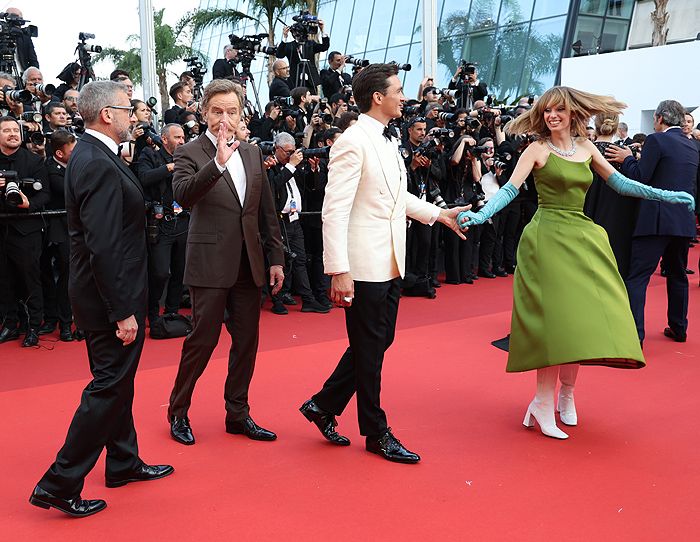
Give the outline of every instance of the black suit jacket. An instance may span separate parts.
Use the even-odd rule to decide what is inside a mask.
[[[234,68],[233,64],[225,59],[217,59],[214,64],[212,68],[212,79],[221,79],[239,74],[237,72]]]
[[[10,155],[5,155],[0,151],[0,170],[12,170],[17,172],[19,178],[31,178],[40,181],[43,188],[37,192],[24,189],[22,190],[28,198],[30,205],[28,209],[22,209],[7,205],[4,198],[0,198],[0,213],[9,213],[19,215],[41,211],[51,198],[47,173],[42,159],[21,146],[16,152]],[[8,224],[13,231],[22,236],[41,231],[46,226],[43,217],[38,216],[33,218],[2,219],[1,222]]]
[[[124,163],[100,141],[89,134],[84,134],[75,147],[67,167],[65,194],[71,252],[69,282],[69,296],[77,327],[86,330],[108,330],[116,328],[116,323],[134,314],[140,322],[144,315],[147,301],[147,251],[145,227],[144,196],[142,188],[138,180]]]
[[[59,163],[52,156],[47,159],[45,163],[48,174],[50,194],[50,200],[46,207],[51,210],[60,210],[65,209],[65,176],[66,168]],[[47,230],[46,241],[54,243],[61,243],[69,240],[66,216],[49,216],[47,219]]]
[[[163,116],[163,120],[164,124],[176,123],[177,124],[182,124],[181,118],[186,110],[178,105],[174,105],[173,107],[165,111]]]
[[[172,213],[172,203],[174,199],[172,184],[173,174],[168,171],[167,164],[173,163],[173,157],[163,148],[156,150],[146,146],[139,156],[136,167],[138,176],[146,195],[147,200],[161,202],[168,211]]]
[[[13,28],[11,32],[15,39],[17,56],[19,61],[19,66],[21,73],[29,67],[33,66],[39,68],[39,62],[35,51],[33,42],[28,28]]]
[[[350,74],[343,72],[340,74],[330,68],[321,70],[320,77],[323,93],[326,98],[330,98],[334,94],[339,93],[344,85],[350,85],[352,81],[352,78]]]
[[[287,97],[291,95],[291,89],[289,85],[289,79],[284,79],[279,77],[275,77],[271,82],[269,88],[269,100],[272,101],[276,97],[280,96]]]
[[[308,40],[301,45],[302,54],[299,53],[299,44],[295,41],[280,43],[277,50],[277,58],[288,58],[290,69],[290,79],[292,83],[292,87],[297,86],[299,68],[301,59],[307,59],[311,81],[302,82],[301,86],[307,86],[314,94],[316,88],[320,83],[320,78],[317,66],[315,60],[315,55],[321,52],[327,51],[330,47],[330,40],[327,36],[322,38],[321,43],[311,39]]]
[[[687,192],[695,196],[700,158],[696,144],[682,134],[680,127],[673,127],[664,132],[659,132],[648,135],[639,161],[631,157],[627,157],[621,167],[622,173],[628,177],[660,189]],[[639,216],[633,236],[665,235],[672,236],[695,237],[695,216],[686,206],[642,199],[639,205]]]

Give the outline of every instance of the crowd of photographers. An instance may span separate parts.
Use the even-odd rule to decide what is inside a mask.
[[[332,50],[327,56],[327,68],[318,71],[314,55],[330,49],[330,37],[324,33],[323,21],[302,12],[284,32],[284,41],[276,47],[261,46],[262,36],[230,36],[230,42],[212,68],[213,78],[230,78],[242,84],[247,99],[236,137],[260,146],[275,200],[286,255],[285,284],[279,295],[272,296],[271,312],[284,315],[300,296],[302,312],[328,313],[332,306],[327,294],[329,279],[323,272],[321,216],[330,150],[336,138],[359,118],[351,87],[352,75],[370,63]],[[37,346],[40,335],[58,331],[62,342],[83,338],[81,331],[73,328],[68,293],[69,247],[63,193],[65,167],[84,126],[79,114],[79,88],[93,77],[89,54],[101,48],[84,44],[92,35],[80,33],[79,60],[68,64],[58,77],[60,86],[45,83],[34,54],[29,65],[18,64],[20,79],[10,71],[0,76],[0,207],[0,343],[23,337],[23,346]],[[410,192],[443,208],[470,204],[477,210],[507,181],[521,153],[533,140],[526,136],[506,136],[502,128],[512,118],[529,109],[534,97],[524,98],[514,106],[500,107],[490,96],[474,64],[462,61],[445,89],[427,77],[390,128],[399,140]],[[155,98],[135,99],[130,74],[116,69],[109,77],[127,87],[135,117],[130,140],[120,146],[120,156],[138,177],[144,187],[149,247],[149,298],[148,317],[151,336],[163,338],[185,334],[190,328],[177,311],[188,302],[183,276],[190,213],[174,200],[172,186],[174,149],[206,131],[199,106],[205,70],[198,58],[188,58],[188,69],[168,91],[174,105],[163,112],[161,124],[154,124]],[[537,198],[533,178],[529,178],[511,204],[483,225],[470,228],[464,241],[447,229],[408,222],[407,272],[403,286],[403,295],[435,298],[441,272],[447,284],[473,284],[475,280],[509,276],[516,266],[515,252],[521,231],[536,212]],[[256,54],[274,55],[273,73],[264,107],[249,70]],[[399,69],[410,70],[411,65],[398,65]]]

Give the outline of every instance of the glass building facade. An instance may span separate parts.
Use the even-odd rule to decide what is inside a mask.
[[[434,74],[437,86],[446,86],[461,59],[477,63],[480,79],[488,84],[490,93],[502,100],[512,101],[523,95],[538,94],[557,83],[561,58],[581,54],[593,54],[626,49],[635,0],[318,0],[318,16],[325,21],[331,44],[329,52],[335,50],[374,62],[393,61],[412,64],[412,70],[401,74],[407,96],[414,98],[424,72],[422,64],[423,37],[428,31],[437,35],[438,73]],[[228,35],[233,33],[239,36],[267,32],[267,25],[244,20],[233,28],[212,27],[195,37],[193,45],[207,57],[209,66],[222,55],[223,46],[229,43]],[[264,55],[257,55],[251,70],[258,88],[262,88],[261,103],[267,100],[267,64]],[[253,14],[248,0],[201,0],[200,9],[227,8]],[[422,28],[423,1],[434,1],[438,27],[429,29]],[[275,21],[275,41],[282,39],[282,22]],[[294,11],[279,17],[290,24]],[[320,67],[326,66],[326,52],[320,55]]]

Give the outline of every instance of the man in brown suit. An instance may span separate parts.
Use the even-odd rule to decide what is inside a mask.
[[[175,199],[181,206],[191,208],[184,281],[190,288],[193,311],[193,330],[184,341],[178,373],[170,399],[169,416],[172,438],[189,446],[195,442],[187,415],[196,382],[203,372],[218,341],[225,309],[227,313],[226,326],[232,339],[224,397],[226,409],[226,431],[258,440],[276,440],[276,434],[258,426],[249,415],[248,391],[253,372],[258,344],[261,289],[265,280],[265,254],[270,265],[269,284],[275,294],[283,284],[283,249],[271,189],[265,173],[261,151],[257,147],[231,139],[240,120],[243,98],[241,86],[224,79],[212,81],[205,90],[201,105],[209,129],[198,138],[178,148],[173,156],[175,165],[173,188]]]

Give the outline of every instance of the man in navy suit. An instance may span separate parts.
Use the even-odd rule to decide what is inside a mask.
[[[644,340],[644,313],[646,290],[651,276],[663,255],[667,273],[668,326],[664,331],[664,335],[678,342],[686,341],[688,302],[688,282],[686,271],[690,238],[695,234],[695,215],[685,207],[656,201],[640,200],[639,213],[632,243],[629,275],[625,281],[640,340]],[[626,176],[660,189],[684,191],[694,195],[696,191],[699,162],[697,146],[682,133],[681,126],[684,122],[685,110],[681,104],[671,99],[660,102],[654,114],[655,133],[649,135],[646,139],[641,158],[637,160],[633,158],[629,149],[610,146],[606,152],[609,159],[622,164],[621,171]]]

